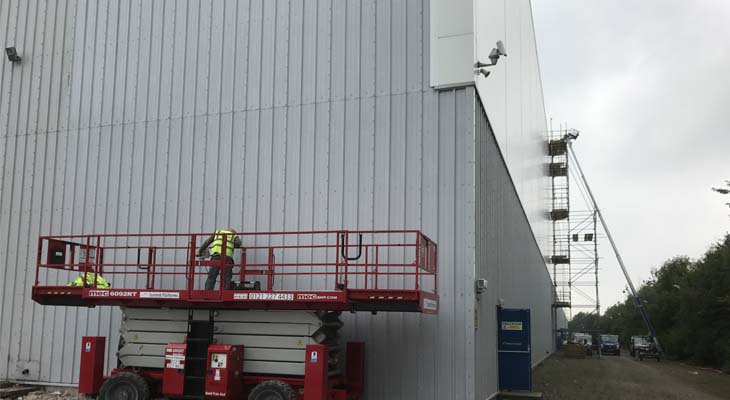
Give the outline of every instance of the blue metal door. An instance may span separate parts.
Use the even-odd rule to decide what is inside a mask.
[[[498,309],[498,365],[500,390],[531,390],[531,348],[530,325],[530,309]]]

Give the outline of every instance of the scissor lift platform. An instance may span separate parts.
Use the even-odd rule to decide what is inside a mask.
[[[234,264],[224,264],[225,260],[210,261],[196,258],[197,248],[210,234],[109,234],[58,236],[44,236],[39,239],[33,299],[39,304],[88,307],[102,305],[140,307],[253,309],[276,310],[387,311],[437,313],[439,299],[437,289],[437,244],[419,231],[334,231],[237,233],[244,245],[234,253]],[[204,290],[202,283],[210,267],[233,268],[233,280],[240,283],[233,289],[225,288],[220,275],[215,290]],[[66,285],[80,275],[93,277],[86,287]],[[96,282],[99,275],[111,283],[111,288],[101,288]],[[223,241],[224,249],[234,240],[226,236]],[[248,290],[241,290],[245,281]],[[252,282],[258,282],[255,291]]]

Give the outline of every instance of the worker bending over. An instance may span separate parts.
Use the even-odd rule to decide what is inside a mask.
[[[234,248],[241,248],[241,239],[237,236],[235,231],[231,230],[216,230],[214,234],[207,238],[205,242],[200,247],[197,252],[198,257],[202,257],[206,249],[209,249],[209,253],[212,261],[220,260],[223,246],[224,234],[226,241],[226,264],[232,265],[234,262],[233,258]],[[213,265],[209,267],[207,278],[205,284],[205,290],[213,290],[221,267]],[[230,289],[230,285],[232,277],[232,267],[226,267],[223,275],[224,285],[225,289]]]
[[[100,274],[96,274],[92,272],[88,272],[80,274],[81,275],[67,285],[67,286],[80,287],[94,287],[95,274],[96,276],[96,288],[101,289],[107,289],[111,287],[111,286]]]

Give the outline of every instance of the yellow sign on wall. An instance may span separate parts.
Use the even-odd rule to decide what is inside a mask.
[[[522,322],[513,322],[503,321],[501,327],[502,330],[515,331],[521,331],[523,330],[523,326]]]

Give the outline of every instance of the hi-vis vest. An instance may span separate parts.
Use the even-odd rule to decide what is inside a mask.
[[[90,287],[94,286],[94,273],[86,273],[85,282],[83,278],[84,274],[82,272],[82,275],[78,277],[73,281],[66,286],[73,286],[84,287],[82,286]],[[106,289],[111,287],[109,283],[100,275],[96,275],[96,287],[102,289]]]
[[[226,256],[231,257],[233,256],[234,248],[234,242],[236,237],[237,237],[233,231],[223,230],[217,230],[215,233],[214,239],[210,247],[209,252],[211,256],[221,254],[221,250],[223,246],[223,239],[225,233],[226,245]]]

